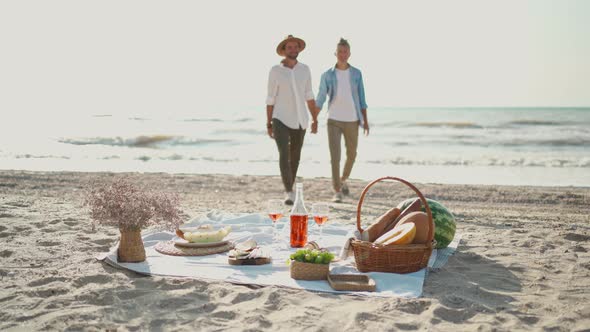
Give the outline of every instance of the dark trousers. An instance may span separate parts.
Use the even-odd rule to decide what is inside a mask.
[[[279,159],[280,171],[284,187],[287,192],[293,191],[293,185],[295,181],[299,164],[301,152],[306,131],[305,129],[291,129],[277,119],[273,119],[272,122],[273,135],[279,152]]]

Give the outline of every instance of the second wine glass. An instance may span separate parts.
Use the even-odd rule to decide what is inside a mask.
[[[267,211],[270,219],[271,219],[273,226],[273,242],[277,240],[276,224],[279,219],[284,215],[285,206],[282,200],[274,199],[270,199],[267,203]]]
[[[318,241],[319,243],[322,239],[322,227],[324,223],[328,221],[329,208],[328,204],[324,203],[316,203],[312,205],[312,213],[314,220],[318,226],[319,228],[319,237]]]

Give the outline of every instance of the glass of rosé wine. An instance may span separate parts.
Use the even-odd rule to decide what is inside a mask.
[[[270,199],[267,203],[267,212],[272,222],[273,226],[273,241],[277,240],[276,224],[279,219],[282,218],[285,212],[285,208],[283,200],[275,199]]]
[[[312,213],[314,220],[318,226],[319,228],[319,237],[318,242],[322,240],[322,225],[328,220],[329,206],[328,204],[324,203],[314,203],[312,206]]]

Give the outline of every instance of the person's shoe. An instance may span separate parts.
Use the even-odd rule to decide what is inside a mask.
[[[349,189],[346,183],[347,182],[342,182],[341,187],[341,191],[343,194],[344,195],[348,196],[350,193]]]
[[[336,192],[333,197],[332,200],[332,202],[337,203],[341,203],[343,199],[343,195],[342,192]]]
[[[295,196],[294,192],[291,191],[286,193],[286,197],[284,203],[287,205],[292,205],[294,204]]]

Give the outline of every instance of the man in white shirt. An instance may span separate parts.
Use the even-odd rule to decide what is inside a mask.
[[[369,126],[367,116],[367,107],[365,99],[364,85],[361,71],[347,63],[350,56],[350,45],[345,39],[341,39],[337,46],[337,64],[322,75],[316,103],[318,107],[317,114],[326,100],[327,95],[330,99],[328,109],[328,122],[327,127],[331,160],[333,188],[335,192],[333,202],[342,202],[343,195],[348,195],[349,191],[346,182],[350,175],[357,153],[359,127],[363,128],[366,136],[369,132]],[[346,159],[342,175],[340,175],[341,141],[343,136],[346,148]]]
[[[305,48],[305,42],[301,39],[290,35],[277,46],[277,54],[284,57],[280,64],[272,67],[269,74],[267,101],[267,131],[269,136],[275,140],[279,151],[279,161],[282,180],[286,193],[285,204],[292,205],[294,201],[293,185],[295,181],[305,134],[309,120],[306,108],[306,104],[312,118],[312,133],[317,133],[317,114],[311,80],[311,72],[307,66],[297,61],[298,54]]]

